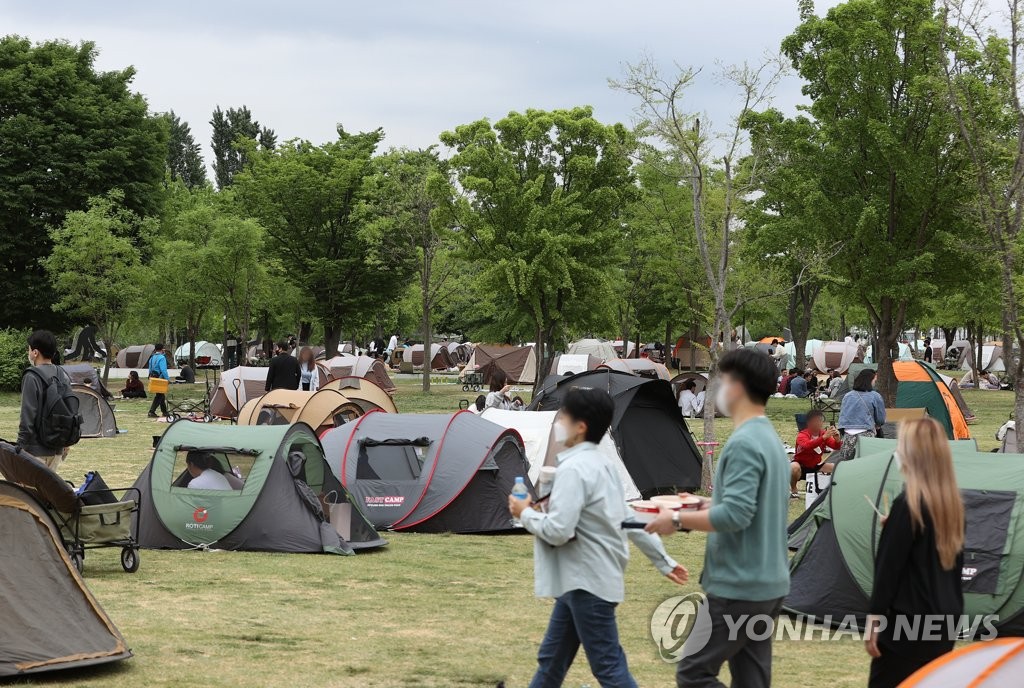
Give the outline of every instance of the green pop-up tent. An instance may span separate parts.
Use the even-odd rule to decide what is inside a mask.
[[[874,578],[874,559],[882,526],[869,501],[883,512],[902,489],[902,478],[892,456],[895,441],[864,438],[860,442],[858,458],[838,464],[829,490],[790,527],[791,544],[798,541],[799,547],[790,562],[791,591],[783,606],[788,612],[822,618],[830,615],[836,624],[849,614],[861,619],[866,615]],[[997,615],[996,626],[1001,635],[1024,635],[1024,455],[979,453],[972,442],[951,442],[955,472],[965,503],[966,523],[963,580],[966,615]]]

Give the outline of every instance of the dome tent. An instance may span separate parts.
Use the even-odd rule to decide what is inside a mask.
[[[215,343],[204,341],[197,341],[195,344],[195,362],[197,368],[220,368],[222,365],[222,356],[220,348]],[[174,359],[179,366],[189,363],[191,344],[187,342],[177,348],[174,353]]]
[[[224,372],[221,376],[210,403],[210,415],[221,418],[236,418],[239,411],[249,400],[263,395],[265,391],[268,369],[264,367],[239,366]]]
[[[325,463],[322,447],[310,427],[302,423],[279,426],[218,426],[181,420],[170,425],[160,440],[150,462],[134,484],[142,495],[139,534],[141,546],[156,549],[188,549],[205,546],[228,550],[350,554],[354,551],[385,545]],[[186,457],[192,450],[212,453],[234,490],[189,489],[187,485]],[[338,518],[338,523],[328,523],[327,518]]]
[[[473,353],[465,370],[478,372],[483,375],[484,382],[489,382],[494,371],[501,371],[510,383],[517,384],[533,384],[537,378],[537,359],[533,345],[522,346],[486,344],[479,344],[474,347]]]
[[[369,379],[351,376],[334,379],[320,389],[337,390],[343,394],[352,402],[358,405],[365,414],[376,409],[393,414],[398,412],[396,405],[392,397],[382,388]]]
[[[238,425],[285,425],[301,422],[307,424],[318,433],[331,427],[335,427],[363,415],[362,408],[337,390],[324,389],[313,392],[277,389],[246,403],[238,414]]]
[[[106,438],[115,437],[119,432],[116,421],[114,410],[104,397],[91,386],[80,384],[72,384],[71,388],[73,393],[79,402],[79,413],[82,417],[81,438]]]
[[[593,356],[603,362],[609,360],[618,358],[618,354],[611,342],[591,338],[587,338],[570,344],[566,352],[568,355],[588,355]]]
[[[363,378],[375,384],[387,393],[393,393],[397,388],[387,371],[385,364],[381,360],[367,356],[358,356],[343,354],[321,362],[320,366],[326,371],[326,379],[321,378],[321,387],[325,386],[326,382],[346,377],[356,377]]]

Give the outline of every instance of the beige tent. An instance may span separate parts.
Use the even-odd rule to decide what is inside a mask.
[[[376,410],[392,413],[398,413],[397,408],[393,399],[384,389],[369,379],[355,376],[347,376],[328,382],[323,389],[337,390],[344,394],[348,399],[361,407],[364,413]]]
[[[116,364],[118,368],[133,369],[139,369],[148,367],[149,360],[155,349],[151,343],[146,345],[129,346],[118,351],[116,359]]]
[[[612,343],[597,339],[582,339],[571,344],[566,352],[567,354],[582,355],[591,355],[603,361],[617,358],[618,354],[615,349]]]
[[[1004,372],[1006,368],[1003,359],[1003,351],[1001,345],[991,344],[983,344],[982,349],[982,357],[979,369],[983,372]],[[971,370],[974,360],[976,346],[972,347],[968,341],[961,340],[954,343],[951,348],[959,348],[960,352],[957,365],[962,370]]]
[[[431,344],[431,370],[438,371],[446,371],[456,367],[446,346],[438,344]],[[424,345],[418,344],[404,348],[402,353],[403,361],[412,364],[414,368],[422,369],[424,366]]]
[[[576,374],[596,369],[602,363],[601,359],[589,354],[562,354],[557,356],[553,359],[549,375],[555,375]]]
[[[385,364],[381,360],[366,356],[340,355],[319,364],[326,370],[327,377],[321,381],[321,388],[328,381],[353,376],[363,378],[373,383],[388,393],[394,392],[397,388],[387,371]]]
[[[819,372],[824,373],[834,370],[842,374],[846,372],[852,364],[864,362],[858,354],[858,345],[854,343],[847,343],[843,341],[828,341],[813,350],[812,359],[815,367]]]
[[[689,337],[681,336],[677,341],[671,356],[678,361],[678,366],[682,369],[705,370],[710,369],[710,355],[709,350],[711,342],[710,337],[702,337],[698,343],[694,343]]]
[[[337,427],[362,415],[364,409],[337,390],[327,389],[311,392],[277,389],[245,403],[238,416],[238,425],[283,425],[302,422],[313,428],[319,434],[330,427]]]
[[[504,373],[509,382],[517,384],[535,384],[537,376],[537,363],[536,354],[533,346],[498,345],[490,344],[480,344],[475,346],[472,356],[465,370],[480,372],[483,376],[486,383],[495,370],[499,370]]]
[[[606,360],[600,367],[606,367],[610,369],[628,373],[642,377],[646,377],[654,379],[671,380],[671,376],[666,366],[646,358],[630,359],[622,359],[617,358]]]
[[[215,417],[224,418],[235,418],[239,410],[248,400],[262,396],[265,392],[267,373],[268,369],[264,367],[257,367],[239,366],[223,373],[211,400],[210,407],[210,414]]]

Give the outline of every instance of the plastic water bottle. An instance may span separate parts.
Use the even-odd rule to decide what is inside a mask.
[[[529,498],[529,491],[522,476],[516,476],[514,484],[511,493],[511,495],[517,499],[523,500]]]

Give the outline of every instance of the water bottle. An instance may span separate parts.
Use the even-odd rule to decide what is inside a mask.
[[[516,476],[514,484],[511,493],[511,495],[517,499],[523,500],[529,497],[529,491],[522,476]]]

